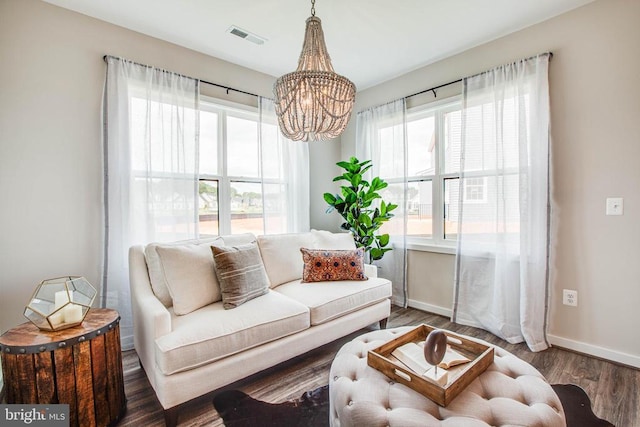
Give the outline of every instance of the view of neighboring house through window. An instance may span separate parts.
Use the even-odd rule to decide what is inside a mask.
[[[497,138],[492,133],[491,112],[495,107],[491,102],[467,109],[465,171],[462,190],[460,184],[460,173],[462,130],[461,102],[454,100],[412,108],[406,114],[406,159],[393,134],[398,131],[391,126],[380,128],[381,152],[380,176],[390,184],[382,193],[384,200],[400,204],[406,190],[406,208],[407,234],[409,241],[442,244],[453,244],[457,237],[458,229],[460,196],[465,205],[467,219],[464,231],[478,235],[495,232],[496,223],[490,219],[500,217],[500,211],[503,207],[504,212],[518,212],[511,206],[518,201],[517,193],[518,167],[508,168],[501,175],[496,172],[498,165],[515,165],[517,160],[503,153],[518,152],[509,146],[516,143],[515,130],[507,126],[504,133]],[[515,100],[508,100],[502,106],[505,116],[521,115],[526,120],[526,111],[519,112]],[[507,218],[502,227],[506,233],[516,231],[518,218]],[[503,200],[495,203],[498,194],[504,194]],[[502,187],[515,190],[504,193]],[[406,188],[403,174],[406,169]],[[385,226],[387,231],[392,233],[390,226]]]
[[[519,200],[520,180],[527,177],[521,175],[518,156],[519,151],[517,130],[515,124],[519,122],[523,125],[529,120],[528,107],[528,95],[524,95],[522,99],[514,98],[506,98],[496,105],[492,99],[466,109],[466,149],[464,162],[463,202],[465,206],[465,217],[463,232],[469,235],[473,234],[475,239],[481,239],[485,236],[492,236],[496,233],[503,233],[506,237],[519,231],[520,218]],[[495,116],[497,110],[502,117],[503,125],[500,129],[500,134],[496,135]],[[457,230],[457,209],[450,217]],[[459,186],[457,182],[454,187],[459,191]],[[529,126],[521,126],[521,131]],[[456,195],[456,208],[459,199]]]
[[[263,183],[266,190],[275,186],[281,188],[283,184],[277,178],[270,178],[269,171],[261,172],[259,137],[259,114],[255,108],[246,107],[231,107],[208,101],[201,101],[200,126],[200,140],[199,227],[200,237],[250,232],[257,235],[264,234],[264,203],[268,203],[263,194]],[[268,159],[264,159],[263,163],[268,170]]]

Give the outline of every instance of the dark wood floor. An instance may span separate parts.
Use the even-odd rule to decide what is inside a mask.
[[[552,383],[572,383],[581,386],[591,398],[595,415],[608,420],[618,427],[640,427],[640,370],[622,366],[595,358],[556,348],[537,353],[531,353],[524,344],[511,345],[482,330],[453,324],[447,318],[413,309],[405,309],[394,307],[387,327],[394,327],[424,323],[480,338],[500,346],[533,365]],[[234,384],[229,387],[239,389],[258,399],[274,403],[300,397],[304,392],[327,384],[330,366],[335,354],[343,344],[369,330],[364,329],[349,336],[315,350],[307,354]],[[164,426],[162,409],[144,373],[140,368],[135,351],[124,352],[124,369],[125,389],[128,401],[126,414],[118,426]],[[222,422],[212,405],[212,395],[208,395],[185,404],[179,413],[179,426],[222,426]]]

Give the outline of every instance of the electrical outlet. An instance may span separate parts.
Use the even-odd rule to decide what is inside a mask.
[[[574,290],[563,289],[563,303],[564,305],[573,306],[577,306],[578,304],[578,291]]]
[[[618,197],[614,198],[606,198],[606,215],[623,215],[624,211],[624,207],[623,198]]]

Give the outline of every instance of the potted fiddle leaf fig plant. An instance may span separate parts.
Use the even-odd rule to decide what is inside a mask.
[[[385,253],[393,249],[389,246],[389,234],[377,234],[380,227],[394,216],[391,212],[396,209],[397,205],[380,200],[378,204],[377,199],[382,199],[379,191],[387,187],[387,183],[379,177],[375,177],[369,182],[364,179],[364,175],[372,166],[370,160],[361,161],[352,156],[348,161],[342,161],[335,164],[345,170],[342,174],[334,178],[333,182],[346,181],[345,185],[341,185],[341,194],[324,193],[324,199],[330,206],[327,212],[335,210],[341,215],[345,222],[340,227],[352,233],[357,247],[364,248],[370,262],[382,259]]]

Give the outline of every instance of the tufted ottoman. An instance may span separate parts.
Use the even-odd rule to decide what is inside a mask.
[[[546,380],[535,368],[500,347],[495,347],[494,363],[477,378],[446,407],[441,407],[417,392],[399,383],[395,383],[383,374],[367,365],[367,352],[408,331],[414,327],[403,327],[392,329],[375,331],[363,335],[344,345],[337,354],[331,366],[330,381],[330,425],[334,427],[356,426],[361,427],[413,427],[445,426],[456,427],[511,426],[547,427],[566,426],[564,414],[560,400]]]

